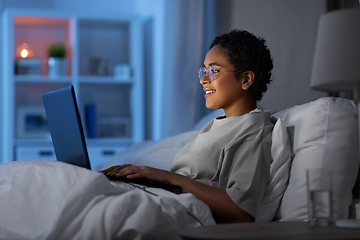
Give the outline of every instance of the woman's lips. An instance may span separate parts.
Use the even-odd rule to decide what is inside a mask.
[[[204,98],[205,97],[206,98],[210,96],[216,92],[214,89],[208,90],[210,89],[204,90],[205,92]]]

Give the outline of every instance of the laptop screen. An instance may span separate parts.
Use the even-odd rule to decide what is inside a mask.
[[[42,96],[50,132],[57,160],[89,169],[91,169],[91,167],[89,159],[82,125],[76,99],[75,92],[73,85],[67,85],[69,86],[62,87],[42,93]]]

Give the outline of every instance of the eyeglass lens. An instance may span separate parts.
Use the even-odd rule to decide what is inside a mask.
[[[208,69],[201,68],[199,71],[199,80],[201,80],[204,76],[205,74],[206,76],[210,82],[214,80],[215,74],[215,68],[211,67],[206,68]]]

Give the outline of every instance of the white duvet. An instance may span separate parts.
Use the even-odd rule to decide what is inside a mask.
[[[189,227],[195,227],[215,224],[209,209],[204,203],[198,200],[192,194],[185,194],[177,195],[164,190],[151,188],[147,190],[157,195],[150,194],[140,189],[131,187],[124,183],[110,183],[105,176],[99,173],[63,163],[54,161],[39,161],[23,162],[19,161],[0,165],[0,239],[134,239],[180,239],[177,235],[178,230]]]

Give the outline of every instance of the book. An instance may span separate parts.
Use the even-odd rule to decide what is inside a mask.
[[[43,69],[41,59],[35,58],[27,58],[23,59],[17,59],[15,63],[15,74],[26,75],[39,75],[42,73]]]
[[[85,106],[86,118],[86,126],[88,138],[95,138],[96,136],[96,125],[95,118],[96,112],[95,105],[93,104],[88,104]]]

